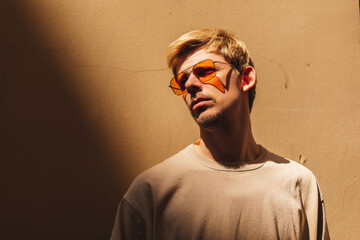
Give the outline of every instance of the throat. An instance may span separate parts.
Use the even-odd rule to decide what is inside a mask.
[[[218,128],[208,129],[201,129],[201,135],[200,144],[198,145],[198,149],[204,156],[220,163],[227,164],[243,164],[254,161],[258,156],[260,152],[260,147],[255,141],[252,134],[250,126],[247,127],[244,123],[243,128],[233,129],[227,129],[225,132],[224,129],[219,130]]]

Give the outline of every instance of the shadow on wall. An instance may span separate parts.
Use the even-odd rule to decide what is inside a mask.
[[[98,140],[100,135],[93,129],[71,88],[68,84],[73,76],[68,75],[63,63],[48,51],[44,51],[50,46],[46,46],[46,35],[20,6],[16,6],[16,1],[2,1],[0,11],[0,152],[1,197],[0,224],[0,239],[109,239],[118,202],[124,191],[123,186],[118,186],[116,181],[112,178],[110,170],[106,163],[112,158]],[[33,47],[32,43],[42,48]]]

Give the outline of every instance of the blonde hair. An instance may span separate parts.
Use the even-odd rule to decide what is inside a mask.
[[[186,33],[169,45],[167,52],[167,62],[174,75],[177,75],[177,70],[179,58],[192,52],[199,47],[204,46],[210,51],[213,51],[222,55],[228,63],[234,66],[240,73],[245,67],[250,66],[254,67],[253,61],[244,43],[237,37],[234,34],[222,29],[200,29],[202,30],[197,30]],[[249,91],[249,108],[251,112],[256,92],[254,86]]]

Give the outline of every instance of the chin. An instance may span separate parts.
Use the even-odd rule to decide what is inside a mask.
[[[203,113],[196,117],[194,117],[194,119],[199,126],[199,127],[207,129],[211,129],[215,127],[221,123],[223,118],[224,118],[224,113],[222,112],[218,112],[220,113],[212,114],[207,114]]]

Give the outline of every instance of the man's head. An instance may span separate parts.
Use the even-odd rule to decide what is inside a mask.
[[[167,61],[169,66],[172,70],[174,77],[178,72],[181,63],[181,59],[195,51],[196,49],[205,48],[209,51],[222,55],[228,63],[241,73],[247,66],[254,67],[254,64],[244,43],[241,41],[233,34],[221,29],[204,29],[200,30],[196,30],[185,34],[171,44],[168,49]],[[256,92],[255,85],[247,91],[248,93],[249,110],[251,111]]]

